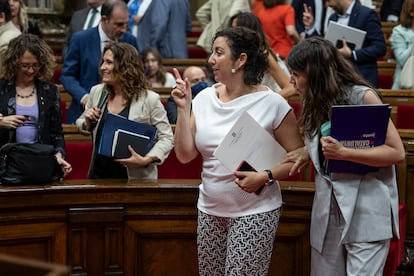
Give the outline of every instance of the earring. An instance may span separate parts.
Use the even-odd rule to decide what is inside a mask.
[[[231,71],[234,75],[236,73],[236,69],[234,68],[232,68]]]

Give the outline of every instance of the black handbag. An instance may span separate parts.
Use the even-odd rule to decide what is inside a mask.
[[[55,156],[55,148],[51,145],[37,143],[33,144],[21,143],[7,143],[0,148],[0,182],[3,184],[38,184],[56,181],[63,177],[63,172]]]

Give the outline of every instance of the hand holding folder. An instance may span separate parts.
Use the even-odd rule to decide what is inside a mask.
[[[107,113],[105,120],[104,126],[102,132],[100,143],[98,150],[99,154],[109,157],[113,157],[113,153],[112,148],[116,130],[122,130],[133,133],[148,137],[149,139],[147,147],[147,152],[152,148],[155,143],[157,131],[156,127],[146,124],[133,121],[119,115]]]

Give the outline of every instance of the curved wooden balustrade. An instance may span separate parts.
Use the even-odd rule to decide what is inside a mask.
[[[198,194],[199,179],[189,180],[172,179],[155,181],[97,180],[69,180],[45,185],[3,186],[0,190],[0,252],[70,266],[72,275],[147,275],[192,276],[197,275],[196,233],[197,217],[196,205]],[[309,235],[310,214],[314,190],[312,182],[281,182],[284,203],[274,249],[269,275],[309,275],[310,256]]]

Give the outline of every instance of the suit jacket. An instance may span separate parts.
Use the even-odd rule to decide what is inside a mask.
[[[159,18],[164,18],[157,41],[157,47],[162,57],[167,58],[188,58],[188,51],[186,35],[192,28],[192,21],[190,11],[190,6],[188,0],[157,0],[152,3],[159,1],[166,7],[158,10],[156,16]]]
[[[365,40],[361,49],[355,50],[356,59],[351,55],[350,59],[353,63],[357,71],[376,88],[378,85],[378,76],[377,59],[385,55],[387,50],[384,35],[381,28],[381,23],[375,11],[356,2],[355,3],[349,19],[349,26],[354,27],[367,32],[366,35]],[[329,20],[338,21],[338,13],[334,13]]]
[[[70,46],[64,60],[64,62],[60,79],[65,89],[69,92],[72,97],[72,101],[69,107],[67,115],[67,123],[74,123],[81,114],[83,109],[82,108],[80,102],[83,96],[87,94],[92,87],[100,82],[99,66],[102,54],[101,51],[101,43],[98,28],[100,26],[92,28],[75,33],[71,40]],[[136,38],[129,33],[124,33],[122,37],[118,41],[128,43],[138,49]]]
[[[62,51],[62,56],[64,57],[66,53],[69,46],[70,40],[73,34],[74,33],[83,30],[83,27],[86,21],[90,8],[84,8],[73,13],[65,39]]]
[[[388,14],[389,15],[394,15],[398,17],[399,19],[402,8],[403,0],[384,0],[381,5],[380,14],[381,21],[387,21]]]
[[[189,4],[187,0],[179,0],[177,5],[175,1],[169,0],[153,0],[142,17],[138,25],[138,35],[137,37],[139,49],[143,50],[149,48],[157,48],[162,57],[188,58],[187,42],[186,35],[187,31],[191,31],[191,16],[189,12]]]
[[[297,0],[293,0],[291,5],[292,5],[295,11],[295,26],[299,34],[305,32],[305,27],[303,23],[303,19],[304,5],[305,4],[311,8],[313,12],[313,16],[315,17],[315,0]],[[316,29],[311,35],[307,35],[307,36],[311,36],[318,35],[323,36],[324,32],[324,24],[326,12],[326,8],[322,0],[316,0],[317,1],[321,1],[322,9],[321,24],[320,28],[321,32],[317,34]]]
[[[159,94],[147,89],[147,93],[142,95],[138,100],[133,100],[131,104],[128,119],[155,126],[157,129],[157,136],[156,142],[152,149],[147,154],[147,156],[153,156],[158,158],[161,163],[167,158],[173,146],[173,135],[171,127],[168,121],[165,109],[160,100]],[[131,179],[135,178],[142,179],[157,179],[157,164],[153,163],[146,167],[136,168],[128,168],[128,177]],[[101,96],[103,90],[104,84],[100,84],[93,87],[87,104],[86,109],[96,105],[100,102]],[[93,145],[94,145],[89,173],[90,173],[97,153],[97,150],[95,146],[96,133],[102,120],[98,120],[97,126],[94,128],[92,137],[94,138]],[[78,129],[82,132],[87,132],[83,127],[85,119],[83,114],[76,122]]]
[[[11,40],[21,34],[21,31],[16,27],[12,21],[10,21],[0,26],[0,53],[4,52],[7,48],[10,41]]]
[[[203,30],[197,42],[197,45],[204,48],[207,52],[211,52],[212,41],[213,37],[217,31],[221,28],[226,27],[231,17],[241,12],[251,12],[250,4],[248,0],[235,0],[231,1],[215,0],[207,0],[196,12],[196,16],[200,23]]]
[[[315,180],[315,195],[312,209],[311,228],[310,232],[311,246],[319,252],[322,252],[326,238],[326,232],[329,221],[330,204],[333,197],[335,198],[345,223],[341,236],[341,243],[371,242],[388,239],[395,237],[399,237],[398,226],[398,190],[396,180],[396,175],[394,166],[380,168],[378,172],[374,172],[363,175],[334,173],[329,176],[323,171],[319,158],[319,154],[320,134],[306,141],[308,151],[316,171]],[[363,104],[364,91],[368,88],[364,86],[356,86],[349,90],[350,101],[354,104]]]

